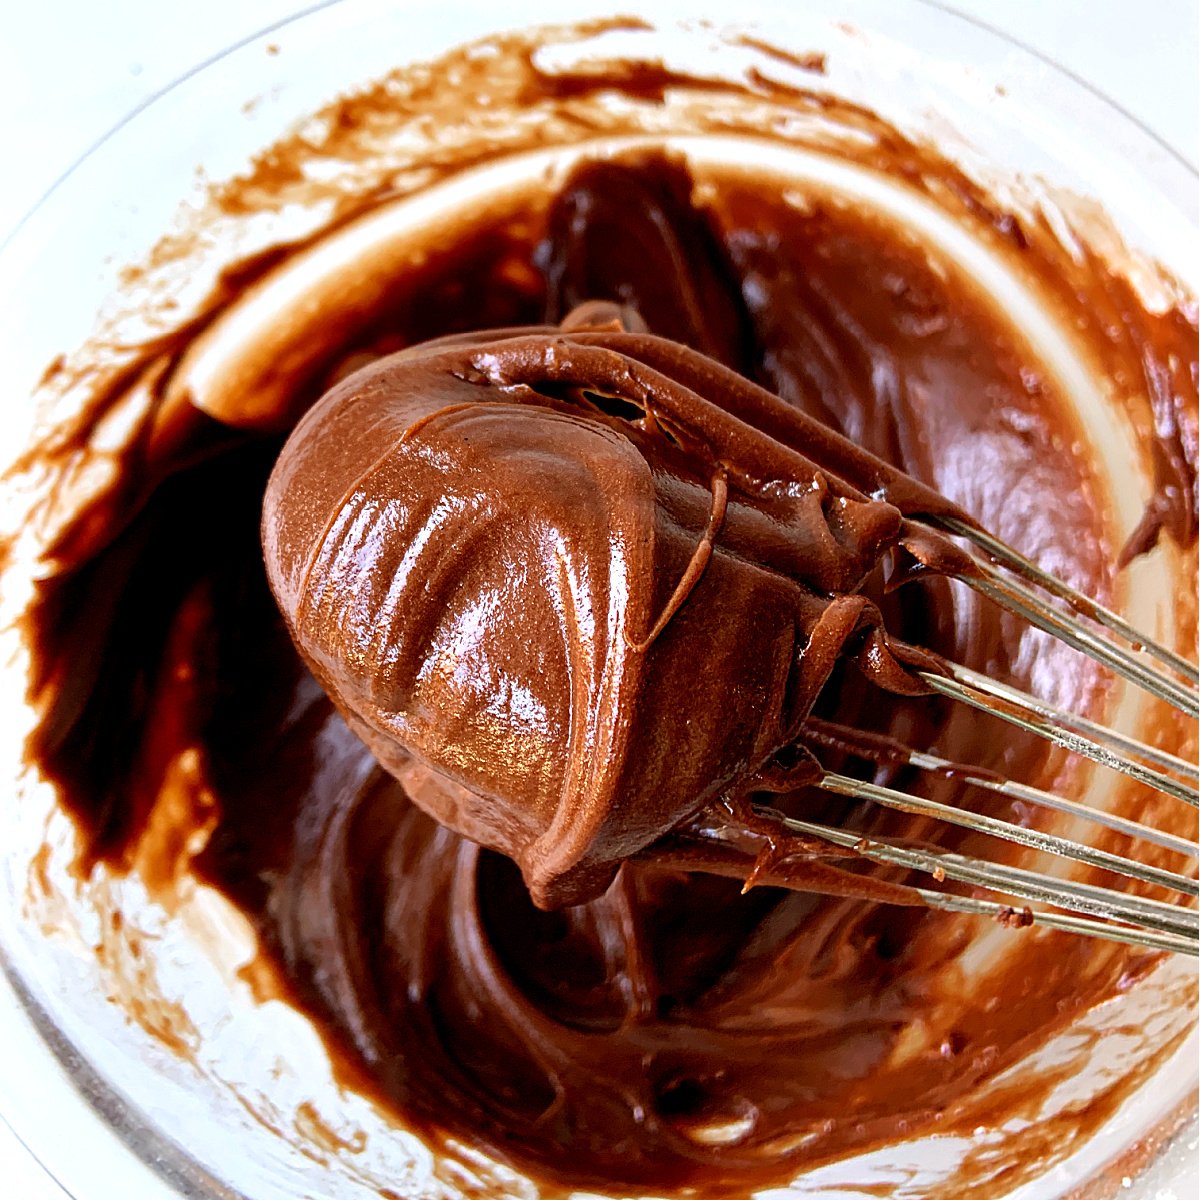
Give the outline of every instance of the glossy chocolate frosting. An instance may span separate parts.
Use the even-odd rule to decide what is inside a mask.
[[[778,751],[792,745],[840,656],[848,656],[875,685],[905,695],[929,691],[910,667],[937,668],[931,656],[888,639],[876,606],[857,592],[885,553],[908,541],[923,556],[954,548],[930,530],[905,532],[906,516],[960,513],[950,502],[719,364],[677,343],[624,329],[615,305],[589,304],[569,314],[561,327],[494,331],[417,346],[356,372],[317,403],[286,442],[266,491],[262,529],[268,577],[299,650],[348,722],[416,803],[449,827],[518,861],[535,901],[548,907],[590,899],[607,889],[617,865],[719,798],[742,796]]]
[[[990,930],[1010,951],[986,970],[970,957],[981,928],[969,919],[859,899],[865,892],[903,901],[904,874],[805,846],[775,846],[743,801],[876,835],[998,855],[981,836],[803,787],[806,752],[826,766],[1025,821],[1031,812],[946,775],[918,778],[878,749],[895,741],[1065,791],[1080,779],[1067,755],[913,687],[908,647],[921,647],[1094,713],[1107,685],[1093,666],[937,577],[887,592],[879,559],[913,541],[911,519],[948,503],[1105,601],[1117,556],[1105,494],[1053,376],[972,281],[879,216],[814,192],[799,201],[772,176],[707,170],[702,194],[680,160],[652,153],[583,163],[567,180],[470,215],[412,271],[391,276],[368,311],[324,310],[272,364],[269,415],[254,427],[178,401],[172,387],[195,330],[124,376],[108,403],[144,387],[153,400],[108,489],[62,535],[30,621],[41,720],[29,754],[60,786],[84,833],[84,865],[146,863],[148,832],[184,858],[186,869],[222,890],[253,922],[274,988],[318,1021],[345,1082],[372,1095],[448,1160],[484,1154],[539,1180],[539,1190],[745,1196],[806,1166],[925,1131],[962,1139],[1015,1121],[1047,1155],[1103,1120],[1119,1095],[1039,1124],[1044,1092],[1003,1086],[1006,1070],[1077,1017],[1146,973],[1154,956],[1036,930]],[[1138,353],[1195,360],[1194,329],[1176,312],[1161,320],[1143,313]],[[1033,1167],[982,1155],[974,1169],[982,1190]],[[789,787],[758,793],[763,766],[798,767]],[[841,729],[878,737],[862,754]],[[766,761],[799,737],[795,760]]]

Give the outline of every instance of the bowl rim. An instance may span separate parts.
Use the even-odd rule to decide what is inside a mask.
[[[74,174],[79,166],[95,154],[120,131],[142,113],[192,78],[241,49],[293,24],[328,9],[354,4],[357,0],[318,0],[318,2],[298,10],[238,39],[192,66],[144,98],[82,151],[74,159],[0,238],[0,256],[51,196]],[[1042,50],[980,18],[957,10],[943,0],[906,0],[968,25],[993,37],[1046,66],[1054,73],[1090,95],[1097,102],[1116,115],[1196,179],[1200,180],[1200,166],[1146,122],[1135,115],[1095,84]]]

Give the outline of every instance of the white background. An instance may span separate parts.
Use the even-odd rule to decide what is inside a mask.
[[[304,6],[296,0],[209,0],[179,4],[149,0],[0,0],[0,113],[7,114],[0,127],[0,240],[70,165],[123,116],[192,67]],[[951,0],[946,4],[1008,34],[1055,60],[1108,95],[1193,163],[1200,157],[1200,77],[1197,0]],[[62,1200],[66,1194],[53,1184],[0,1121],[0,1200]],[[99,1181],[94,1200],[134,1200],[117,1181]],[[408,5],[416,22],[427,8],[419,1]]]

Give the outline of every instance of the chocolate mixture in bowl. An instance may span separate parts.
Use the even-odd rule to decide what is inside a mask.
[[[1101,601],[1113,596],[1121,547],[1089,443],[1051,372],[1008,317],[955,265],[877,211],[816,186],[647,148],[597,154],[462,212],[402,272],[354,263],[362,287],[279,318],[270,355],[222,394],[188,386],[189,367],[253,298],[338,235],[334,228],[229,275],[210,312],[114,379],[78,425],[35,452],[53,473],[98,453],[100,419],[124,402],[140,410],[110,480],[46,550],[52,569],[28,617],[41,719],[28,752],[79,820],[87,865],[127,865],[172,796],[178,853],[202,810],[207,833],[189,868],[246,912],[290,999],[318,1022],[343,1075],[447,1155],[464,1142],[554,1187],[738,1196],[791,1178],[801,1166],[933,1128],[957,1133],[1022,1115],[1037,1098],[1011,1095],[982,1113],[975,1097],[1021,1056],[1150,969],[1154,955],[1038,931],[1009,932],[864,896],[902,899],[903,874],[846,857],[770,863],[743,889],[762,845],[736,847],[742,880],[685,869],[732,780],[741,798],[811,713],[816,730],[849,727],[1061,791],[1083,785],[1089,773],[1044,743],[921,692],[908,670],[926,649],[1099,715],[1108,682],[1090,663],[937,578],[886,589],[883,560],[905,543],[904,517],[940,504],[969,515]],[[1153,314],[1099,262],[1066,262],[1050,236],[994,211],[938,158],[887,132],[879,165],[955,180],[963,219],[1078,321],[1081,354],[1128,381],[1136,423],[1155,412],[1158,493],[1134,550],[1195,544],[1195,324],[1184,303]],[[797,770],[769,804],[795,816],[997,856],[977,835],[813,791]],[[519,103],[578,115],[601,87],[653,108],[645,72],[566,82],[525,70]],[[825,766],[906,787],[906,771],[825,735],[804,744]],[[824,475],[820,429],[848,437],[878,477],[847,488]],[[1067,1146],[1105,1116],[1110,1097],[1042,1132]],[[984,934],[1012,939],[985,964],[968,956]],[[965,785],[939,776],[925,794],[955,803]],[[1191,733],[1164,712],[1162,741],[1182,749]],[[770,886],[804,876],[834,897]],[[525,806],[489,804],[518,780]],[[808,671],[791,672],[797,644],[813,648]],[[979,794],[971,806],[1000,813],[1008,803]],[[632,722],[622,688],[636,688],[642,706]],[[1126,786],[1127,807],[1159,804]]]

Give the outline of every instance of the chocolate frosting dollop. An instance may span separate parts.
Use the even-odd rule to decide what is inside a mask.
[[[641,325],[613,304],[587,304],[555,328],[510,329],[453,337],[397,353],[344,379],[313,408],[286,443],[265,494],[262,537],[270,584],[301,654],[355,731],[421,807],[454,830],[517,860],[535,901],[547,908],[591,898],[606,889],[618,866],[715,800],[740,792],[780,749],[792,744],[840,656],[850,658],[879,687],[905,695],[927,690],[912,668],[937,669],[932,657],[887,637],[877,607],[857,591],[885,554],[907,541],[927,558],[930,531],[913,532],[908,514],[957,511],[948,501],[698,352],[623,325]],[[832,469],[873,490],[873,499]]]

